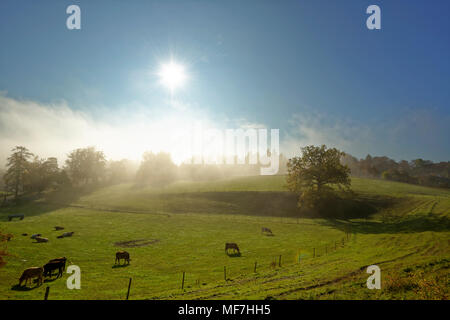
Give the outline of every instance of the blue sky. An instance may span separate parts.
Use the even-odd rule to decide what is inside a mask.
[[[367,153],[401,159],[423,158],[438,161],[450,160],[449,100],[450,96],[449,1],[366,1],[358,0],[336,1],[171,1],[41,1],[7,0],[0,2],[0,91],[0,134],[4,136],[2,148],[10,149],[11,144],[27,144],[50,153],[60,134],[67,141],[68,133],[36,127],[40,134],[32,132],[29,120],[25,121],[27,134],[5,132],[11,125],[11,118],[17,119],[30,108],[41,108],[35,120],[49,112],[67,117],[76,116],[75,122],[85,119],[88,123],[73,127],[72,136],[87,134],[79,130],[118,127],[122,121],[145,117],[149,124],[169,113],[177,116],[174,125],[185,118],[205,117],[211,123],[229,127],[254,124],[280,129],[282,150],[291,155],[302,145],[323,143],[341,148],[359,157],[364,157]],[[171,58],[185,66],[190,80],[172,97],[159,85],[155,72],[160,64]],[[366,29],[366,7],[374,3],[381,7],[382,30]],[[81,30],[67,30],[66,25],[66,7],[75,3],[81,7]],[[75,148],[90,141],[76,138]],[[18,108],[13,115],[11,108]]]

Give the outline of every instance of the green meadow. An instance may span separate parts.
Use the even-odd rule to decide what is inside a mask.
[[[0,270],[0,299],[43,299],[46,286],[50,287],[49,299],[126,299],[128,280],[132,278],[130,299],[449,299],[450,237],[450,191],[387,181],[352,178],[356,204],[348,207],[348,216],[322,218],[302,215],[296,207],[296,195],[286,191],[284,176],[260,176],[228,179],[211,182],[178,182],[164,188],[137,188],[131,184],[116,185],[95,190],[61,191],[30,199],[17,206],[0,208],[0,232],[12,234],[14,238],[2,244],[8,255],[2,258],[7,262]],[[36,287],[36,282],[26,287],[17,286],[22,271],[28,267],[44,265],[48,260],[61,256],[68,257],[68,265],[78,265],[81,270],[81,289],[69,290],[66,285],[67,272],[60,279],[47,278],[42,286]],[[368,290],[366,267],[374,264],[381,268],[381,290]],[[115,252],[123,249],[130,253],[131,263],[125,266],[115,266]],[[225,242],[237,242],[241,251],[241,256],[226,255]],[[49,239],[49,243],[36,243],[29,237],[36,232]],[[9,221],[7,215],[22,212],[26,219]],[[65,231],[75,231],[71,238],[57,239]],[[271,228],[273,236],[261,234],[261,227]],[[140,240],[125,248],[120,242]],[[64,226],[64,231],[54,231],[54,226]],[[186,280],[182,289],[183,272]]]

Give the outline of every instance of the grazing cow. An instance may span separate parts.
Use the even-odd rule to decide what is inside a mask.
[[[65,269],[66,265],[66,261],[67,261],[66,257],[58,257],[60,258],[51,259],[49,262],[49,263],[54,262],[62,262],[63,264],[63,272]]]
[[[31,279],[32,282],[32,278],[38,277],[38,285],[42,284],[43,280],[43,267],[32,267],[27,269],[22,273],[22,274],[19,280],[19,286],[21,286],[23,281],[25,280],[25,286],[26,286],[29,279]]]
[[[47,242],[50,240],[47,238],[39,237],[39,236],[34,239],[39,243],[43,242]]]
[[[272,235],[273,235],[272,231],[268,228],[264,227],[262,227],[262,233],[266,233]]]
[[[55,226],[54,229],[55,227],[55,231],[62,230],[65,228],[60,226]]]
[[[50,261],[50,262],[44,265],[43,270],[44,268],[43,276],[45,277],[50,276],[51,278],[53,270],[58,270],[57,278],[63,275],[63,273],[65,266],[65,261]]]
[[[129,253],[125,251],[118,251],[120,252],[116,252],[116,256],[115,265],[118,262],[120,265],[120,259],[124,259],[124,265],[126,261],[129,265],[131,259],[130,258]]]
[[[36,239],[34,238],[39,237],[43,235],[39,233],[40,234],[33,234],[31,237],[31,239]]]
[[[225,251],[227,254],[229,249],[233,249],[233,252],[237,250],[238,253],[240,254],[239,248],[237,244],[235,243],[226,243],[225,247]]]

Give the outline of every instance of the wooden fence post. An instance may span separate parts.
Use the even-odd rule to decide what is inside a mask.
[[[279,267],[281,267],[281,259],[282,255],[279,255]]]
[[[313,256],[315,259],[315,248],[313,248]]]
[[[126,300],[130,299],[129,298],[129,295],[131,286],[132,278],[130,278],[129,281],[128,289],[127,294]]]
[[[45,293],[44,300],[48,300],[48,298],[50,287],[48,286],[47,285]]]
[[[257,265],[257,261],[255,261],[254,270],[255,274],[256,273]]]
[[[226,273],[226,266],[224,266],[224,280],[226,281],[227,280]]]
[[[185,272],[183,272],[182,283],[182,291],[184,288],[185,274]]]

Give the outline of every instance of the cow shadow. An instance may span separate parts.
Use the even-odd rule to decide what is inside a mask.
[[[60,277],[56,277],[56,276],[53,278],[48,278],[44,279],[43,283],[44,281],[44,283],[53,282],[61,278],[62,278],[62,276]]]
[[[242,256],[240,252],[237,252],[229,253],[228,252],[226,253],[228,257],[234,258],[236,257],[240,257]]]
[[[32,287],[28,287],[30,286],[16,284],[11,287],[11,290],[18,291],[30,291],[41,287],[43,285],[36,285]],[[32,282],[35,283],[37,283],[37,280],[36,280]]]
[[[113,269],[118,268],[122,268],[127,267],[131,264],[114,264],[112,267]]]

